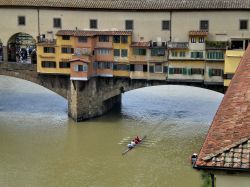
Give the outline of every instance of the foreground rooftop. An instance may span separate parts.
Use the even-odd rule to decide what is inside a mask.
[[[233,78],[225,95],[214,118],[204,143],[196,161],[195,167],[201,169],[214,169],[235,170],[239,170],[250,171],[250,45],[244,55],[239,65]]]

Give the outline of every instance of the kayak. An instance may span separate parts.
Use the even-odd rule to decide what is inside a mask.
[[[138,145],[142,143],[143,141],[144,139],[145,141],[146,136],[144,136],[138,144],[135,144],[135,146],[130,148],[128,148],[122,152],[122,155],[124,155],[133,149]]]

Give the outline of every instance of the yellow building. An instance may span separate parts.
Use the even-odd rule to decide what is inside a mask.
[[[129,61],[128,57],[130,52],[130,46],[132,39],[131,37],[132,33],[131,31],[94,31],[72,30],[58,30],[56,40],[44,40],[37,44],[38,61],[37,70],[39,73],[58,74],[70,74],[72,80],[87,80],[91,77],[96,76],[113,77],[113,75],[118,76],[129,76]],[[86,62],[83,69],[82,62]],[[80,78],[79,75],[85,76]],[[81,73],[82,71],[86,71],[85,73]]]
[[[245,51],[243,50],[227,50],[225,55],[224,72],[224,86],[228,87],[235,72],[243,55]]]

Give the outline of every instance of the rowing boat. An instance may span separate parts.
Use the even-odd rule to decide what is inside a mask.
[[[130,150],[134,149],[137,145],[141,144],[146,137],[145,135],[138,144],[135,144],[135,146],[130,148],[127,148],[124,152],[123,150],[122,155],[124,155],[130,151]]]

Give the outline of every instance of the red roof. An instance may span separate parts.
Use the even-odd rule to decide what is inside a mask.
[[[207,36],[208,34],[208,32],[206,31],[189,31],[189,36]]]
[[[90,36],[103,35],[107,35],[111,36],[116,35],[132,35],[132,31],[103,31],[87,30],[60,30],[55,34],[59,36],[65,35],[74,36]]]
[[[150,44],[149,42],[133,42],[130,46],[130,47],[134,47],[147,48],[151,45]]]
[[[202,147],[197,160],[195,166],[199,168],[206,167],[221,167],[231,169],[245,169],[250,170],[249,160],[250,156],[250,87],[250,45],[244,55],[239,65],[227,91],[224,97],[214,118],[204,143]],[[245,160],[248,159],[248,162]]]
[[[77,58],[75,59],[73,59],[69,61],[70,63],[73,62],[77,62],[90,63],[90,61],[85,59]]]

